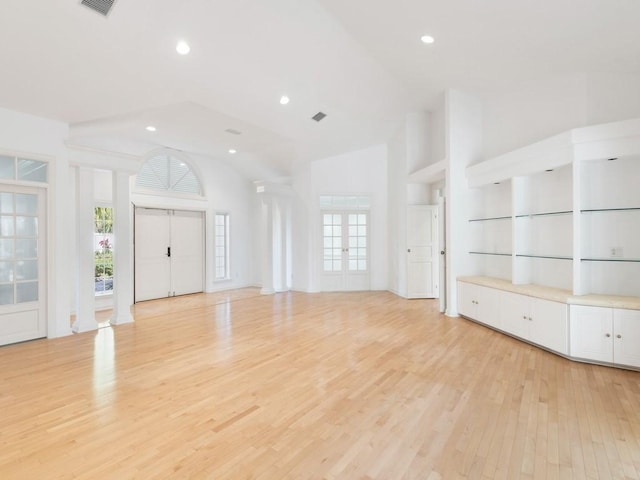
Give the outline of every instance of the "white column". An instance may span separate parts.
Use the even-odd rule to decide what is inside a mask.
[[[94,180],[93,169],[85,167],[78,167],[78,174],[76,204],[77,220],[77,251],[78,265],[76,305],[76,318],[71,329],[76,333],[94,330],[99,328],[95,317],[95,286],[94,281],[95,277],[94,238]]]
[[[262,192],[261,197],[262,241],[261,255],[262,253],[262,285],[261,294],[271,294],[275,293],[273,282],[273,195]]]
[[[131,306],[133,302],[133,259],[132,250],[133,240],[131,223],[130,176],[128,172],[114,171],[113,176],[114,239],[114,279],[113,302],[113,311],[110,323],[115,325],[133,322],[134,318],[131,313]]]

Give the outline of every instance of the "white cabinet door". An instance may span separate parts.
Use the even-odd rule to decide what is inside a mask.
[[[500,303],[500,297],[503,292],[495,289],[481,286],[477,286],[476,297],[476,319],[481,322],[496,328],[500,328],[500,311],[499,307]]]
[[[531,322],[530,339],[531,341],[544,347],[566,355],[568,354],[568,337],[567,304],[535,298],[530,298],[530,312]]]
[[[613,309],[614,357],[614,363],[630,366],[640,367],[640,311],[636,310]]]
[[[577,305],[570,305],[570,325],[571,329],[570,352],[570,356],[604,362],[613,362],[613,310],[610,308],[594,307]]]
[[[494,327],[500,328],[499,307],[500,295],[503,293],[495,289],[478,285],[462,282],[458,282],[458,312],[462,315]]]
[[[530,331],[529,298],[522,295],[509,292],[501,292],[500,302],[501,324],[504,331],[525,339],[529,339]]]
[[[458,296],[458,313],[464,316],[475,319],[477,316],[477,308],[476,303],[477,289],[477,285],[461,282],[457,282]]]

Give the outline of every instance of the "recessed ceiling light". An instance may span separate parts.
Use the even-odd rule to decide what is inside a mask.
[[[290,101],[289,97],[287,96],[282,96],[280,99],[280,104],[285,105],[289,103]]]
[[[227,151],[231,154],[233,154],[237,153],[237,150],[233,149],[229,149],[229,151]]]
[[[155,132],[157,130],[155,126],[150,125],[146,127],[146,130],[150,132]]]
[[[190,47],[189,45],[186,41],[182,40],[177,43],[176,48],[177,53],[181,55],[187,55],[190,51]]]
[[[430,44],[434,43],[435,40],[434,37],[427,35],[425,35],[421,37],[421,41],[426,44]]]

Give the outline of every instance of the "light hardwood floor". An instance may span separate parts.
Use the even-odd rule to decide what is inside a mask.
[[[571,362],[460,318],[448,318],[437,313],[435,301],[405,300],[388,293],[286,294],[259,296],[254,288],[221,294],[199,295],[138,304],[135,308],[136,323],[53,340],[42,340],[0,348],[0,479],[331,479],[577,479],[640,478],[640,373]]]

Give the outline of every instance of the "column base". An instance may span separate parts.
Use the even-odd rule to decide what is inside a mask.
[[[122,314],[117,314],[113,316],[110,320],[110,324],[113,325],[120,325],[124,324],[133,323],[134,321],[134,317],[130,314],[132,313],[120,313]]]
[[[72,324],[72,333],[80,333],[92,331],[98,329],[98,323],[94,321],[95,322],[81,322],[77,320]]]

